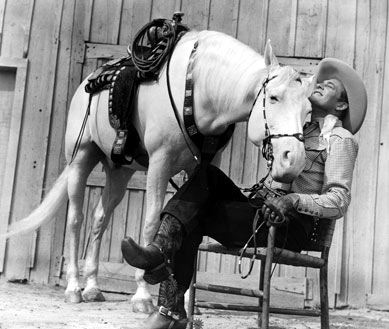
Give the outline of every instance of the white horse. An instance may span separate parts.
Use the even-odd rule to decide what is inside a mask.
[[[173,112],[167,89],[166,65],[163,66],[158,81],[142,83],[139,88],[132,121],[141,139],[141,147],[148,153],[149,165],[147,169],[134,162],[130,167],[114,165],[110,158],[111,151],[116,135],[108,120],[108,91],[101,91],[92,97],[89,115],[76,157],[70,162],[88,105],[89,95],[83,90],[87,81],[83,82],[77,90],[72,100],[69,112],[65,140],[68,164],[42,203],[27,217],[12,224],[7,236],[33,230],[55,217],[57,210],[69,198],[67,230],[69,234],[70,253],[67,270],[66,301],[74,302],[104,300],[97,281],[99,252],[102,236],[114,209],[122,199],[129,179],[136,170],[148,170],[147,181],[147,210],[143,231],[144,243],[148,244],[152,239],[159,225],[159,219],[169,178],[182,170],[190,173],[196,162],[186,143]],[[189,57],[196,41],[198,45],[193,65],[194,101],[195,123],[204,135],[221,135],[230,124],[248,120],[248,138],[259,146],[265,137],[265,122],[272,134],[291,134],[302,133],[304,120],[311,107],[307,98],[310,90],[309,83],[300,78],[299,73],[289,67],[280,67],[269,43],[263,57],[248,46],[233,38],[222,33],[207,31],[198,32],[192,31],[184,35],[176,46],[172,55],[169,72],[172,95],[178,110],[183,108],[186,74]],[[82,293],[79,284],[78,254],[80,229],[83,218],[83,197],[88,176],[99,161],[103,164],[106,175],[106,184],[101,198],[94,213],[94,221],[91,234],[91,244],[85,265],[86,286]],[[282,182],[295,177],[302,171],[305,160],[304,144],[300,140],[291,137],[272,139],[274,160],[271,175]],[[147,285],[142,279],[143,271],[137,270],[136,275],[138,289],[132,300],[133,311],[149,312],[154,309]],[[194,144],[190,142],[191,148],[200,156]],[[266,96],[264,109],[262,98]],[[267,122],[263,119],[265,109]],[[270,82],[264,84],[269,76]]]

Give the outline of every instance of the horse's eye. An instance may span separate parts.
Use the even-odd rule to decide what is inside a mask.
[[[298,83],[302,84],[302,81],[300,77],[298,77],[298,79],[297,77],[295,81],[300,82]]]
[[[278,97],[274,95],[270,95],[270,97],[269,98],[271,103],[275,103],[279,101]]]

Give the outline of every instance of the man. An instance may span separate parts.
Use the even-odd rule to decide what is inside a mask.
[[[262,208],[262,222],[277,221],[285,215],[290,219],[288,224],[278,228],[275,245],[296,251],[303,250],[310,238],[316,219],[338,219],[344,215],[351,200],[351,184],[353,171],[358,149],[357,143],[353,136],[359,129],[364,119],[367,106],[367,97],[364,84],[355,71],[342,61],[328,58],[320,62],[316,79],[316,87],[309,99],[312,105],[311,123],[304,128],[306,155],[306,164],[302,174],[295,179],[289,188],[289,193],[280,197],[268,199]],[[146,247],[140,247],[130,238],[125,238],[122,242],[123,256],[129,264],[145,270],[144,280],[152,284],[161,283],[158,304],[161,307],[146,320],[145,329],[184,328],[187,320],[184,305],[184,294],[190,284],[194,269],[194,259],[204,234],[227,246],[242,247],[247,241],[252,233],[252,224],[256,210],[248,204],[247,199],[229,178],[216,167],[204,164],[197,167],[191,177],[177,192],[162,211],[161,224],[152,244]],[[266,246],[268,226],[262,225],[257,235],[257,245]]]

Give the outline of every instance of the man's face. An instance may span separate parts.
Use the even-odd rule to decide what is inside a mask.
[[[342,101],[341,95],[345,90],[343,84],[339,80],[335,79],[329,79],[317,84],[312,94],[309,98],[312,105],[312,109],[320,109],[326,112],[333,111],[337,107],[338,103]]]

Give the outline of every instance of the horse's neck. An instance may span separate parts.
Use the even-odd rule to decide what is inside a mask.
[[[209,75],[204,79],[201,78],[195,82],[195,99],[198,126],[204,134],[221,134],[230,124],[248,120],[255,97],[259,90],[262,83],[266,78],[265,64],[262,57],[258,54],[257,58],[261,66],[261,71],[257,64],[253,70],[257,73],[255,78],[242,67],[237,67],[234,63],[227,60],[223,63],[226,71],[231,72],[226,76],[220,76],[220,72],[210,70]]]

